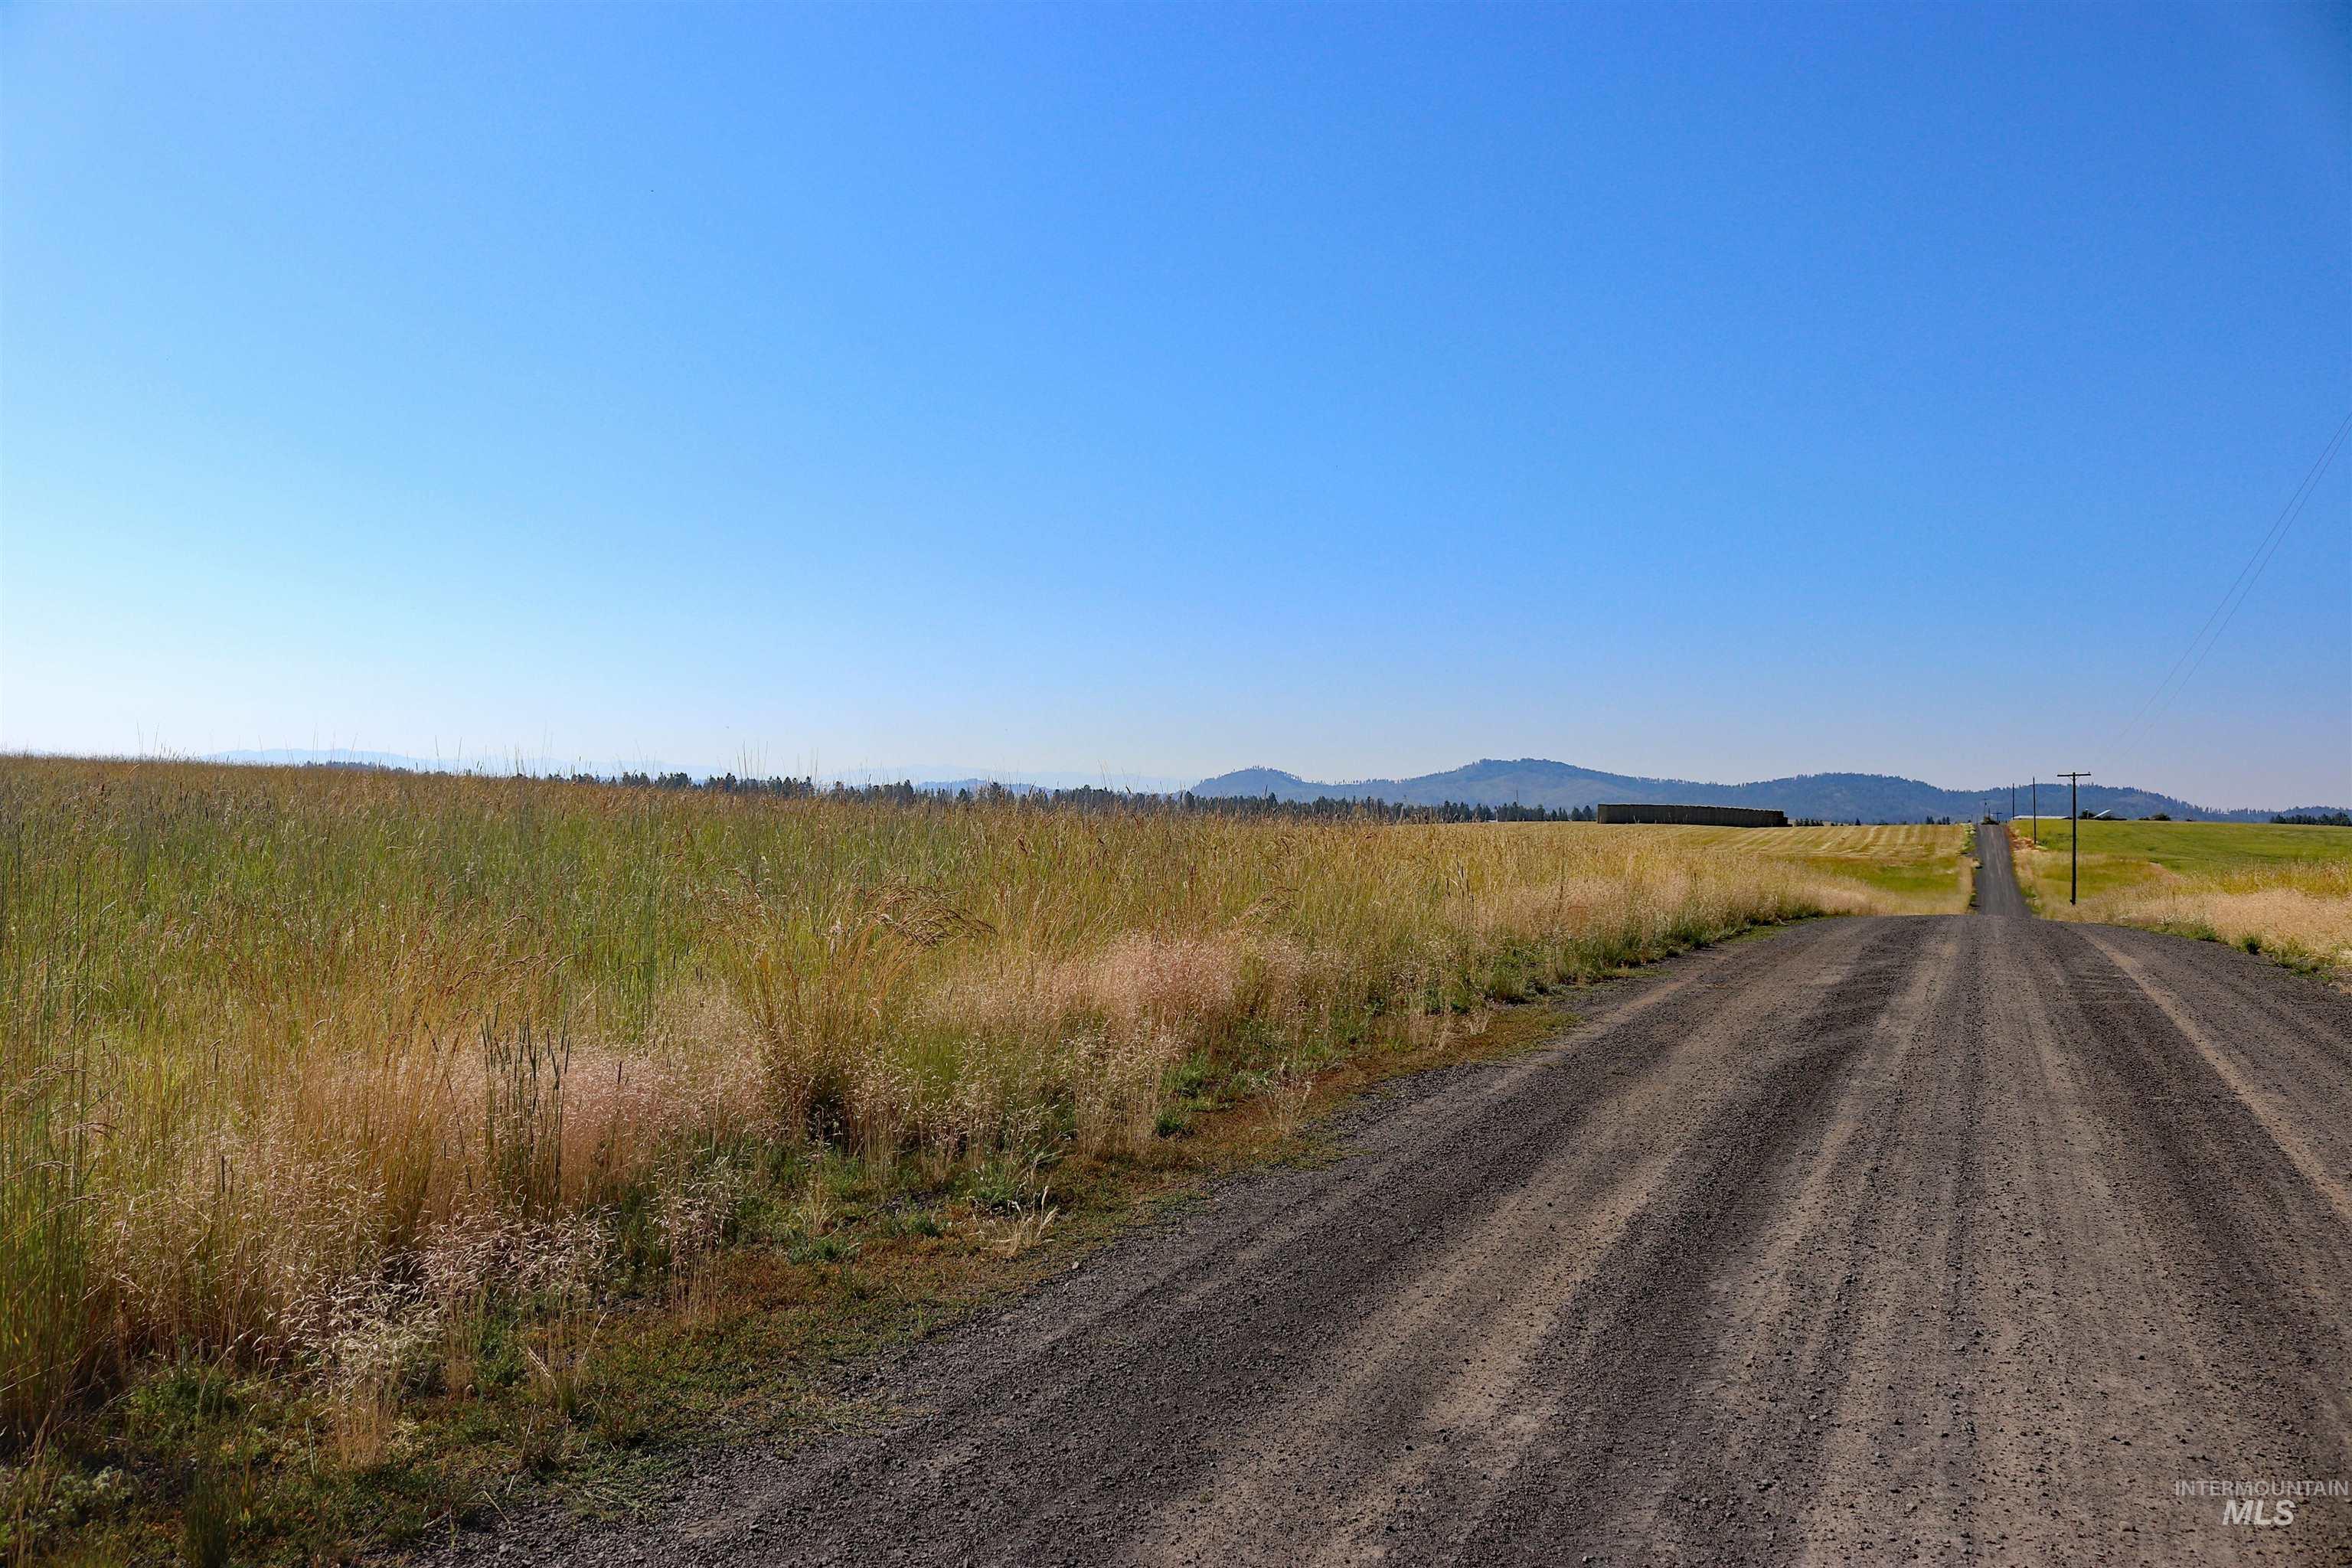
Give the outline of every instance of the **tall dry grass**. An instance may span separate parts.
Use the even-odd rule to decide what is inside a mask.
[[[1149,1140],[1178,1063],[1277,1066],[1385,1038],[1392,1021],[1510,996],[1778,919],[1872,907],[1870,890],[1797,865],[1720,854],[1654,830],[1570,826],[1396,826],[977,805],[791,802],[554,783],[16,758],[0,764],[0,1432],[20,1438],[145,1356],[195,1355],[309,1368],[350,1390],[352,1440],[364,1448],[385,1370],[414,1340],[450,1334],[488,1290],[530,1289],[574,1322],[624,1215],[635,1249],[679,1268],[723,1239],[728,1207],[775,1152],[818,1145],[934,1172],[1066,1149],[1113,1154]],[[569,1352],[547,1349],[551,1387]]]
[[[2153,866],[2145,879],[2128,886],[2094,891],[2071,906],[2061,897],[2042,899],[2041,911],[2049,918],[2143,926],[2203,937],[2270,953],[2298,967],[2327,971],[2341,978],[2352,978],[2352,862],[2315,860],[2268,865],[2214,874],[2188,876]],[[2050,879],[2063,895],[2063,859],[2045,848],[2038,854],[2054,865]]]

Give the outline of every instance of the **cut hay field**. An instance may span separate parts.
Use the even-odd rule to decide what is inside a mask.
[[[2027,823],[2011,828],[2021,884],[2039,912],[2049,918],[2139,925],[2245,946],[2296,966],[2352,974],[2352,828],[2305,826],[2095,820],[2078,824],[2054,818],[2042,823],[2038,850]],[[2080,831],[2081,903],[2068,903],[2069,854]]]
[[[1918,914],[1958,913],[1969,908],[1972,886],[1971,828],[1956,825],[1880,825],[1802,827],[1776,830],[1680,826],[1653,830],[1684,836],[1689,847],[1713,857],[1738,857],[1767,865],[1789,866],[1838,884],[1853,884],[1867,889],[1873,912]]]
[[[164,1539],[198,1559],[232,1535],[262,1555],[422,1529],[509,1472],[542,1471],[673,1428],[695,1397],[661,1383],[710,1363],[710,1337],[758,1332],[761,1366],[853,1341],[867,1319],[972,1288],[1130,1173],[1181,1163],[1223,1116],[1288,1131],[1313,1089],[1386,1059],[1425,1061],[1483,1033],[1495,1007],[1763,924],[1818,914],[1964,905],[1963,828],[1751,832],[1570,825],[1392,825],[978,804],[796,800],[541,781],[7,758],[0,780],[0,1436],[12,1450],[5,1543],[105,1539],[135,1559]]]

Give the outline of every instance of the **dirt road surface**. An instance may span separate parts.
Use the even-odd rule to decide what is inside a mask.
[[[459,1544],[467,1560],[663,1563],[1252,1563],[2352,1561],[2352,1499],[2301,1499],[2290,1524],[2226,1522],[2221,1497],[2178,1494],[2181,1483],[2352,1480],[2352,997],[2219,945],[2024,918],[2000,843],[1987,843],[1981,912],[1963,917],[1831,920],[1681,961],[1579,1000],[1587,1020],[1537,1055],[1428,1077],[1352,1121],[1337,1163],[1263,1173],[878,1374],[897,1415],[856,1436],[709,1458],[657,1518],[615,1526],[511,1529]]]
[[[2005,831],[1995,826],[1977,829],[1976,847],[1980,866],[1976,882],[1977,908],[1981,914],[1998,918],[2029,918],[2032,913],[2015,876],[2010,844]]]

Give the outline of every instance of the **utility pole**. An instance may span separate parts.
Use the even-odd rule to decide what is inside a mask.
[[[2086,772],[2062,773],[2059,776],[2068,779],[2070,786],[2070,906],[2077,902],[2079,878],[2079,833],[2080,816],[2077,795],[2079,779],[2092,775]]]
[[[2033,820],[2033,846],[2037,850],[2040,847],[2039,829],[2038,788],[2038,774],[2032,777],[2032,809]]]

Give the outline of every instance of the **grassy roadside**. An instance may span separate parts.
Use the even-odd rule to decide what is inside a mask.
[[[1825,912],[1896,911],[1961,892],[1960,829],[1937,839],[1557,824],[1423,825],[1236,819],[1151,809],[766,799],[579,784],[0,758],[0,1540],[10,1561],[308,1560],[411,1539],[559,1477],[573,1497],[616,1505],[682,1441],[812,1416],[811,1381],[832,1361],[935,1323],[1234,1161],[1265,1157],[1309,1104],[1400,1070],[1508,1047],[1559,989],[1759,926]]]
[[[950,1328],[975,1309],[1027,1287],[1128,1229],[1196,1196],[1218,1175],[1312,1151],[1312,1124],[1379,1084],[1438,1067],[1506,1057],[1558,1036],[1575,1017],[1551,998],[1465,1012],[1417,1043],[1405,1036],[1292,1082],[1192,1082],[1146,1151],[982,1172],[948,1191],[927,1191],[903,1169],[830,1155],[809,1161],[795,1205],[746,1215],[740,1234],[685,1289],[604,1302],[589,1312],[559,1298],[517,1302],[469,1328],[471,1373],[459,1384],[419,1363],[369,1455],[338,1450],[332,1391],[202,1356],[159,1367],[96,1418],[72,1425],[9,1468],[5,1531],[8,1562],[85,1564],[351,1561],[368,1552],[423,1545],[518,1505],[549,1498],[586,1517],[618,1517],[647,1504],[683,1459],[709,1442],[811,1435],[859,1419],[859,1410],[825,1386],[832,1368]]]
[[[2032,906],[2045,918],[2135,925],[2238,945],[2300,970],[2352,978],[2352,828],[2281,825],[2090,821],[2077,824],[2059,819],[2042,822],[2037,849],[2030,825],[2011,829],[2021,885]],[[2080,903],[2068,903],[2070,862],[2079,831]]]

